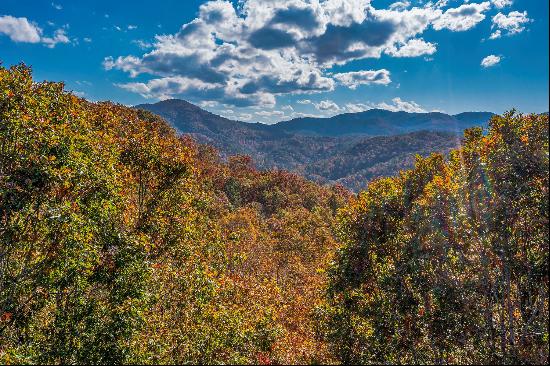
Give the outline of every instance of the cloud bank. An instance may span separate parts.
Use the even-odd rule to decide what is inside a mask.
[[[509,5],[507,0],[499,0],[463,4],[457,7],[449,7],[448,2],[443,1],[412,7],[409,1],[397,1],[385,9],[377,9],[367,0],[242,0],[235,6],[228,1],[215,0],[201,5],[196,18],[184,25],[176,34],[157,35],[150,51],[141,55],[111,56],[104,58],[103,65],[106,70],[121,70],[133,78],[139,76],[147,81],[121,83],[117,86],[149,98],[183,97],[190,100],[213,101],[237,107],[256,106],[274,106],[277,96],[291,94],[307,94],[331,91],[340,86],[354,89],[360,86],[382,87],[391,83],[390,71],[383,68],[376,70],[363,70],[335,73],[331,69],[360,59],[388,57],[416,57],[434,55],[438,45],[422,37],[426,30],[461,32],[470,30],[486,18],[486,12],[493,7],[501,8]]]

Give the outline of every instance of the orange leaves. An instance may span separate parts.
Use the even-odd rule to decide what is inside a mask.
[[[0,247],[2,266],[13,274],[0,273],[0,285],[7,284],[14,299],[0,299],[0,309],[13,309],[2,300],[25,305],[24,326],[14,325],[9,330],[25,352],[38,344],[51,348],[39,360],[59,360],[63,344],[86,345],[85,350],[68,350],[68,363],[78,363],[93,353],[96,364],[113,355],[131,355],[134,359],[165,363],[332,363],[337,355],[343,361],[394,363],[503,360],[475,358],[493,351],[488,345],[490,321],[504,319],[505,339],[512,338],[511,330],[545,332],[547,312],[540,304],[547,304],[547,198],[548,186],[547,119],[506,116],[497,120],[486,138],[478,128],[466,133],[466,143],[449,164],[441,154],[417,159],[415,168],[392,178],[378,179],[356,198],[341,187],[324,188],[287,171],[257,171],[250,156],[233,157],[225,164],[216,151],[179,135],[165,122],[152,114],[109,103],[90,103],[65,93],[61,84],[33,83],[25,68],[10,73],[0,68],[2,95],[15,92],[29,99],[24,103],[11,103],[1,112],[15,119],[0,136],[11,150],[0,157],[8,170],[0,182],[0,229],[11,236]],[[538,338],[527,335],[533,352],[526,348],[509,355],[526,355],[523,363],[536,363],[535,355],[545,355]],[[0,313],[0,324],[14,318],[12,312]],[[521,344],[521,335],[516,335],[508,350]],[[484,344],[488,347],[473,355],[467,353]],[[533,320],[525,327],[523,313]]]
[[[548,230],[548,129],[548,116],[523,116],[512,112],[493,118],[487,137],[480,128],[466,131],[464,145],[452,155],[450,162],[437,155],[417,160],[415,168],[389,180],[372,182],[366,190],[340,211],[339,232],[345,243],[332,270],[325,332],[343,362],[376,363],[452,362],[489,363],[493,362],[548,363],[547,340],[532,337],[530,327],[537,328],[541,335],[547,333],[548,314],[532,304],[548,304],[547,277],[535,277],[531,274],[548,267]],[[372,324],[377,338],[370,339],[365,332]],[[524,319],[525,314],[530,314],[530,320]],[[500,350],[493,348],[501,342]]]
[[[270,358],[268,354],[261,352],[259,352],[256,357],[257,357],[257,363],[260,365],[271,365],[272,363]]]
[[[524,144],[528,145],[529,143],[529,139],[527,135],[522,135],[521,137],[520,135],[520,139]]]

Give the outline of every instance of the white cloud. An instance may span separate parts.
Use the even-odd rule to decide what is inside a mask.
[[[129,30],[134,30],[138,28],[136,25],[128,25],[127,28]]]
[[[406,1],[399,1],[392,4],[389,7],[390,10],[404,10],[410,7],[411,3],[409,1],[405,0]]]
[[[142,40],[133,40],[132,43],[137,45],[140,49],[145,50],[149,49],[153,47],[153,44],[149,42]]]
[[[261,117],[272,118],[280,118],[284,116],[285,114],[284,112],[280,111],[264,111],[266,110],[262,111],[254,112],[254,114]]]
[[[499,56],[494,55],[490,55],[486,57],[481,61],[481,66],[485,68],[491,67],[496,65],[501,62],[501,57]]]
[[[448,4],[449,0],[439,0],[434,3],[433,1],[428,1],[424,6],[424,8],[429,8],[438,9],[446,7]],[[464,2],[466,3],[470,0],[466,0]]]
[[[53,8],[55,8],[57,10],[61,10],[63,9],[62,5],[58,4],[56,4],[52,2],[51,4]]]
[[[524,25],[532,21],[528,16],[527,11],[521,12],[516,11],[512,11],[507,16],[500,12],[492,18],[492,27],[497,29],[491,34],[490,39],[500,38],[502,34],[502,31],[506,31],[506,35],[512,35],[520,33],[524,31],[525,27]]]
[[[57,29],[51,37],[43,36],[43,30],[37,25],[24,17],[17,18],[7,15],[0,16],[0,35],[4,34],[5,35],[15,42],[28,43],[41,43],[50,48],[52,48],[59,43],[69,43],[70,41],[66,33],[67,25],[62,28]]]
[[[429,42],[427,42],[422,39],[412,39],[402,45],[398,49],[394,46],[385,51],[386,53],[392,56],[397,57],[417,57],[423,55],[433,55],[436,51],[436,44]]]
[[[489,37],[489,39],[497,39],[501,37],[502,35],[501,30],[498,30],[498,29],[492,33],[491,34]]]
[[[57,29],[52,37],[43,37],[41,42],[49,48],[53,48],[59,43],[64,43],[62,44],[70,43],[70,40],[67,35],[65,30],[63,29]]]
[[[308,99],[301,99],[303,100],[298,100],[297,103],[300,104],[312,104],[312,101]]]
[[[126,72],[131,77],[142,75],[148,82],[120,84],[118,85],[151,98],[180,97],[192,100],[213,100],[235,106],[274,105],[277,96],[291,94],[309,94],[333,91],[338,82],[354,88],[362,84],[386,85],[390,82],[389,71],[360,71],[332,74],[328,71],[335,65],[343,65],[358,59],[379,58],[384,54],[393,57],[415,57],[431,55],[437,51],[436,44],[423,39],[421,35],[432,26],[436,30],[466,31],[482,21],[491,5],[490,1],[464,4],[456,8],[441,9],[447,6],[446,0],[415,7],[405,0],[395,2],[387,9],[377,9],[367,0],[241,0],[235,6],[229,1],[213,0],[201,5],[196,18],[185,24],[174,34],[157,35],[150,50],[140,55],[125,55],[105,58],[103,64],[106,70],[117,69]],[[183,82],[188,84],[174,86]]]
[[[384,109],[396,112],[397,111],[403,111],[411,113],[424,113],[427,111],[414,101],[404,101],[397,97],[392,99],[392,103],[383,102],[375,105],[376,108]]]
[[[472,3],[464,4],[456,8],[448,9],[437,19],[433,23],[434,30],[448,29],[452,31],[465,31],[472,28],[485,19],[485,12],[490,9],[491,3],[487,1],[480,3]]]
[[[348,112],[353,113],[362,112],[367,110],[372,109],[372,106],[367,104],[359,103],[349,103],[345,105],[345,107]]]
[[[505,7],[510,6],[513,4],[513,0],[491,0],[492,3],[496,8],[501,9]]]
[[[204,108],[212,108],[217,106],[219,104],[215,101],[203,101],[199,103],[200,106]]]
[[[340,111],[340,107],[334,102],[330,100],[324,100],[318,103],[313,103],[313,104],[317,110],[324,111],[336,112]]]
[[[379,70],[366,70],[354,72],[340,73],[334,74],[333,77],[343,85],[347,86],[351,89],[356,89],[360,85],[366,85],[375,84],[386,85],[391,83],[390,75],[389,71],[385,69]]]
[[[36,43],[40,42],[42,30],[36,25],[28,21],[27,18],[21,17],[22,18],[17,18],[7,15],[3,16],[0,16],[0,34],[4,34],[9,37],[12,41],[17,42]]]
[[[326,117],[325,115],[319,114],[308,113],[298,112],[293,112],[290,117],[293,118],[304,118],[308,117],[315,118],[319,118]]]
[[[370,103],[372,102],[358,103],[348,103],[341,107],[331,100],[325,100],[318,103],[312,103],[317,110],[325,112],[340,113],[348,112],[349,113],[356,113],[366,111],[372,109],[383,109],[395,112],[399,111],[403,111],[411,113],[425,113],[428,111],[414,101],[405,101],[398,97],[395,97],[390,102]],[[293,113],[293,117],[298,114],[299,113]]]
[[[136,82],[124,84],[117,84],[119,87],[139,94],[146,98],[155,97],[159,99],[170,99],[170,95],[180,93],[186,91],[193,91],[208,92],[212,87],[210,84],[194,80],[181,77],[172,77],[174,78],[153,79],[146,83]]]

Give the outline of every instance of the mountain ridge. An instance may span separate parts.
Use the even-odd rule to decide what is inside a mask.
[[[368,135],[372,136],[398,134],[424,130],[438,130],[459,132],[479,122],[486,123],[494,113],[483,111],[468,111],[452,115],[441,112],[417,112],[393,111],[382,109],[370,109],[362,112],[344,113],[329,117],[301,117],[278,122],[274,124],[265,124],[258,122],[247,122],[226,118],[205,110],[189,102],[179,99],[169,99],[155,103],[138,104],[134,108],[145,109],[164,116],[177,130],[183,133],[201,133],[193,128],[196,120],[191,113],[195,113],[196,117],[200,117],[213,128],[212,132],[217,133],[228,131],[220,131],[220,127],[236,126],[257,131],[287,132],[311,135],[327,136]],[[180,112],[186,112],[185,116],[191,124],[186,126],[178,122],[178,117],[183,117]],[[393,123],[388,123],[389,117]],[[440,124],[447,121],[447,125]],[[315,123],[318,126],[310,126]]]
[[[340,114],[332,117],[322,118],[309,117],[293,119],[275,124],[281,130],[299,132],[308,131],[319,135],[342,136],[353,134],[358,134],[375,136],[399,134],[423,130],[435,130],[460,132],[466,128],[471,127],[475,120],[487,122],[493,114],[492,112],[465,112],[455,115],[451,115],[439,112],[414,113],[402,111],[392,111],[380,109],[373,109],[361,112]]]
[[[394,175],[400,170],[412,167],[415,155],[428,155],[434,152],[445,153],[459,145],[462,131],[466,128],[478,125],[485,126],[493,114],[489,112],[465,112],[452,116],[441,112],[411,113],[402,111],[396,112],[379,109],[373,109],[356,113],[348,113],[325,118],[299,118],[274,124],[250,123],[221,117],[184,100],[172,99],[152,104],[141,104],[133,107],[147,110],[165,119],[180,133],[190,135],[200,143],[214,145],[224,159],[232,155],[251,155],[260,169],[282,169],[295,172],[320,183],[340,183],[353,190],[364,189],[369,181],[378,177]]]

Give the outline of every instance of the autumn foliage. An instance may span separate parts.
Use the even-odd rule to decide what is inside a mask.
[[[109,103],[90,103],[64,91],[62,83],[33,82],[30,69],[22,65],[0,70],[0,358],[4,363],[299,363],[330,360],[326,347],[316,339],[311,313],[323,296],[324,271],[338,244],[332,230],[334,214],[350,195],[341,187],[324,188],[283,171],[259,172],[248,157],[234,157],[224,163],[215,150],[179,136],[165,122],[151,113]]]
[[[248,155],[222,159],[214,148],[177,134],[164,120],[148,112],[106,102],[92,103],[66,92],[62,83],[34,82],[28,66],[0,67],[0,363],[204,363],[274,364],[279,363],[544,363],[548,361],[548,117],[510,113],[493,119],[487,135],[479,129],[467,130],[463,146],[447,160],[441,155],[418,159],[415,168],[396,177],[374,181],[356,197],[340,186],[321,186],[285,171],[259,171]]]
[[[375,181],[339,213],[339,236],[343,242],[331,271],[326,304],[318,310],[323,323],[321,330],[339,359],[347,363],[389,363],[540,364],[548,362],[548,129],[548,116],[524,116],[511,112],[492,119],[486,136],[480,128],[466,130],[463,146],[452,153],[447,162],[440,154],[418,159],[415,168],[394,178]]]

